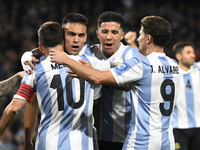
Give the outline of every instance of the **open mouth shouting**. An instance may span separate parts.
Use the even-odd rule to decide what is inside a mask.
[[[72,46],[71,46],[73,50],[78,50],[79,48],[79,46],[78,45],[74,45]]]
[[[113,44],[111,43],[106,43],[105,46],[105,48],[110,49],[112,48]]]

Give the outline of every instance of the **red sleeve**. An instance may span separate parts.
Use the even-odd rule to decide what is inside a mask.
[[[20,87],[17,93],[16,94],[21,96],[27,100],[29,103],[30,101],[33,96],[35,92],[35,90],[31,87],[23,83],[21,83]]]

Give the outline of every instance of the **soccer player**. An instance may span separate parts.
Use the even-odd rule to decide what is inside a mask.
[[[128,46],[123,45],[121,42],[124,36],[123,25],[124,25],[124,21],[121,14],[114,12],[108,11],[101,14],[98,19],[98,28],[96,32],[98,38],[101,44],[96,44],[92,46],[86,45],[76,46],[73,42],[71,35],[75,35],[81,38],[81,35],[85,35],[83,31],[78,34],[77,32],[80,27],[75,27],[77,26],[71,23],[77,21],[77,17],[63,18],[62,26],[65,30],[65,49],[68,54],[75,54],[75,55],[83,53],[87,55],[95,56],[100,59],[103,59],[112,63],[116,65],[119,65],[133,56],[138,56],[142,55],[138,51],[138,49]],[[100,130],[98,131],[99,147],[100,150],[113,149],[117,150],[117,149],[121,150],[128,130],[131,116],[131,107],[130,92],[126,92],[109,86],[102,86],[102,97],[100,100],[101,107],[100,111],[101,113],[100,122],[100,126],[98,126],[98,120],[96,115],[95,119],[96,127]],[[81,48],[83,46],[82,50],[77,50],[74,48]],[[96,103],[99,101],[95,101],[95,105],[100,105]],[[93,110],[98,111],[96,107]],[[26,60],[22,61],[25,62]]]
[[[25,73],[26,72],[22,71],[17,73],[16,74],[9,78],[0,82],[0,98],[8,94],[18,85],[25,74]]]
[[[64,52],[63,47],[63,37],[64,33],[62,28],[57,22],[47,22],[42,25],[38,31],[39,46],[41,51],[43,51],[45,56],[40,57],[40,62],[35,65],[35,71],[30,75],[26,74],[22,81],[20,88],[10,104],[8,105],[3,114],[0,124],[0,133],[2,133],[7,126],[14,118],[18,112],[27,102],[31,100],[31,96],[36,92],[37,94],[37,98],[41,113],[41,119],[35,149],[41,150],[50,149],[85,149],[92,150],[97,148],[94,141],[97,140],[94,137],[95,132],[93,128],[93,118],[92,111],[94,99],[99,97],[100,93],[94,93],[95,85],[91,84],[80,78],[73,78],[66,71],[69,69],[64,65],[60,65],[50,62],[49,51],[52,49]],[[87,60],[93,67],[104,70],[110,68],[110,63],[105,61],[101,61],[93,57],[79,56],[70,56],[77,60],[83,58]]]
[[[98,131],[99,149],[102,150],[111,150],[109,149],[121,150],[125,140],[125,138],[129,128],[129,124],[131,117],[131,102],[130,97],[131,91],[126,92],[110,86],[104,85],[102,87],[102,96],[100,100],[100,123],[98,127]],[[100,43],[93,46],[92,49],[94,49],[94,54],[98,59],[103,59],[119,66],[120,64],[133,57],[141,56],[137,48],[134,48],[129,46],[125,46],[121,41],[124,36],[123,25],[124,27],[124,21],[121,14],[111,11],[107,11],[103,13],[98,17],[98,28],[96,32],[98,38]]]
[[[87,18],[83,15],[78,13],[69,13],[63,18],[62,23],[62,28],[63,28],[65,32],[64,45],[65,52],[70,55],[78,55],[81,50],[86,50],[84,49],[89,48],[88,45],[83,46],[86,41],[87,37],[87,28],[88,22]],[[35,95],[34,95],[32,100],[31,101],[31,102],[26,104],[24,117],[25,137],[25,149],[28,150],[32,148],[33,147],[32,138],[33,133],[35,129],[38,109],[37,111],[37,99]],[[31,68],[35,69],[34,65],[31,62],[32,59],[35,62],[39,62],[31,55],[35,56],[35,53],[40,55],[41,57],[41,54],[39,54],[40,50],[39,52],[37,48],[30,52],[26,52],[22,57],[22,65],[25,71],[30,74],[34,72],[29,68]],[[33,115],[30,118],[29,114]],[[26,62],[27,65],[23,64]]]
[[[177,150],[199,150],[200,148],[200,142],[199,144],[200,138],[200,101],[199,97],[200,87],[200,68],[195,62],[195,51],[192,44],[189,42],[177,42],[173,47],[173,51],[178,62],[180,69],[180,85],[178,91],[178,95],[173,114],[173,124],[176,149]]]
[[[122,150],[165,150],[174,150],[175,148],[172,123],[172,114],[175,98],[176,100],[179,83],[179,67],[175,61],[165,55],[164,50],[164,46],[170,41],[172,33],[170,23],[163,18],[158,16],[146,16],[141,21],[141,27],[139,36],[137,40],[139,44],[139,50],[144,57],[134,57],[123,63],[118,67],[105,71],[99,71],[90,67],[85,66],[78,63],[66,56],[61,52],[50,50],[50,57],[51,61],[66,65],[80,77],[97,84],[109,84],[114,85],[116,84],[121,85],[127,83],[130,85],[132,93],[131,97],[132,101],[132,115],[130,123],[130,127]]]

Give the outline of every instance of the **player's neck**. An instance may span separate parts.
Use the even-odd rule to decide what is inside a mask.
[[[182,70],[187,71],[190,69],[190,65],[185,65],[179,62],[179,66]]]
[[[163,53],[164,52],[164,48],[158,46],[152,45],[147,48],[145,56],[146,56],[152,53],[152,52]]]

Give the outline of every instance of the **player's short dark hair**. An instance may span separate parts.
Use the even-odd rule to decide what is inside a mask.
[[[182,42],[178,42],[173,46],[172,50],[173,50],[174,55],[178,53],[180,53],[181,54],[183,50],[184,47],[187,46],[192,46],[193,48],[193,44],[191,42],[187,41],[180,41]]]
[[[52,21],[48,22],[47,22],[41,25],[38,31],[38,41],[45,47],[52,47],[56,46],[60,44],[62,44],[64,35],[64,32],[62,27],[59,23],[55,22],[50,22]]]
[[[103,13],[99,16],[98,21],[98,29],[100,27],[103,22],[115,22],[120,24],[120,28],[122,28],[123,30],[124,24],[124,20],[121,14],[119,13],[118,13],[111,11],[107,11]]]
[[[145,16],[141,21],[141,25],[143,28],[144,33],[147,34],[151,35],[153,38],[153,43],[158,46],[163,47],[168,44],[171,39],[172,33],[171,26],[169,22],[163,18],[159,16]]]
[[[62,26],[68,23],[79,23],[85,25],[87,28],[88,24],[88,19],[83,15],[79,13],[71,13],[67,14],[63,19],[62,22]]]

